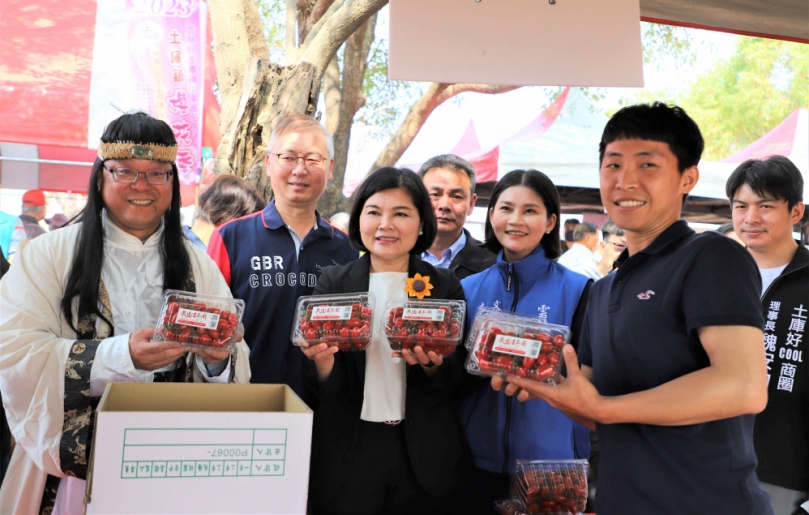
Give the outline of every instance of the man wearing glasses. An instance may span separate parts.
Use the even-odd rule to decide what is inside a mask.
[[[599,243],[599,252],[601,256],[601,260],[598,264],[598,268],[603,277],[607,275],[613,270],[614,263],[626,247],[626,242],[625,231],[618,227],[613,221],[609,220],[603,225],[602,230],[603,241]]]
[[[316,210],[316,205],[332,176],[333,164],[333,141],[325,128],[311,117],[296,115],[279,122],[271,135],[265,160],[267,172],[275,198],[264,210],[222,225],[212,234],[207,251],[219,267],[234,296],[246,302],[244,318],[245,338],[251,348],[250,359],[253,383],[285,383],[306,400],[309,396],[304,387],[305,356],[291,345],[290,336],[297,299],[301,296],[311,295],[322,269],[332,265],[345,264],[358,258],[358,252],[350,247],[347,235],[333,228]]]
[[[88,185],[88,199],[75,224],[19,244],[18,261],[0,281],[0,387],[11,433],[17,441],[0,494],[0,513],[83,513],[88,463],[98,401],[108,382],[146,382],[249,383],[249,349],[243,341],[238,342],[232,355],[221,349],[190,349],[175,341],[155,341],[154,334],[166,290],[174,289],[225,297],[231,294],[215,263],[183,236],[180,215],[180,187],[176,169],[177,142],[169,125],[142,112],[131,112],[110,122],[102,135]]]

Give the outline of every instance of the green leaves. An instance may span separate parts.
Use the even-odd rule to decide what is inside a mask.
[[[809,106],[809,45],[759,38],[740,37],[736,52],[728,59],[719,62],[706,74],[698,78],[680,103],[698,123],[706,141],[705,159],[716,160],[726,157],[745,147],[773,128],[798,107]]]

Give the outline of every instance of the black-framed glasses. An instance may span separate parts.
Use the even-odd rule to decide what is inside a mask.
[[[613,242],[608,240],[605,240],[605,242],[611,244],[613,247],[617,252],[621,252],[626,249],[626,244]]]
[[[303,160],[305,170],[312,172],[318,172],[323,170],[326,159],[317,154],[310,154],[302,158],[290,153],[280,153],[275,155],[280,167],[287,171],[291,171],[295,169],[299,160]]]
[[[163,185],[168,183],[173,171],[168,171],[156,169],[155,170],[139,171],[128,168],[110,168],[105,165],[104,168],[110,172],[116,182],[123,183],[134,183],[141,176],[145,177],[147,182],[154,185]]]

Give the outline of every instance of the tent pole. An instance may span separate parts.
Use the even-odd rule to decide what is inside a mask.
[[[29,163],[50,164],[61,165],[82,166],[91,167],[95,163],[89,162],[79,162],[56,160],[37,159],[31,158],[22,158],[14,157],[0,156],[0,161],[5,161],[24,162]]]

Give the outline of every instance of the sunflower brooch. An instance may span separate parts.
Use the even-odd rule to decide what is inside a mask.
[[[404,289],[408,293],[409,297],[416,297],[420,299],[431,296],[430,290],[431,290],[435,287],[429,282],[430,278],[429,276],[422,276],[417,272],[414,277],[406,279],[406,285]]]

